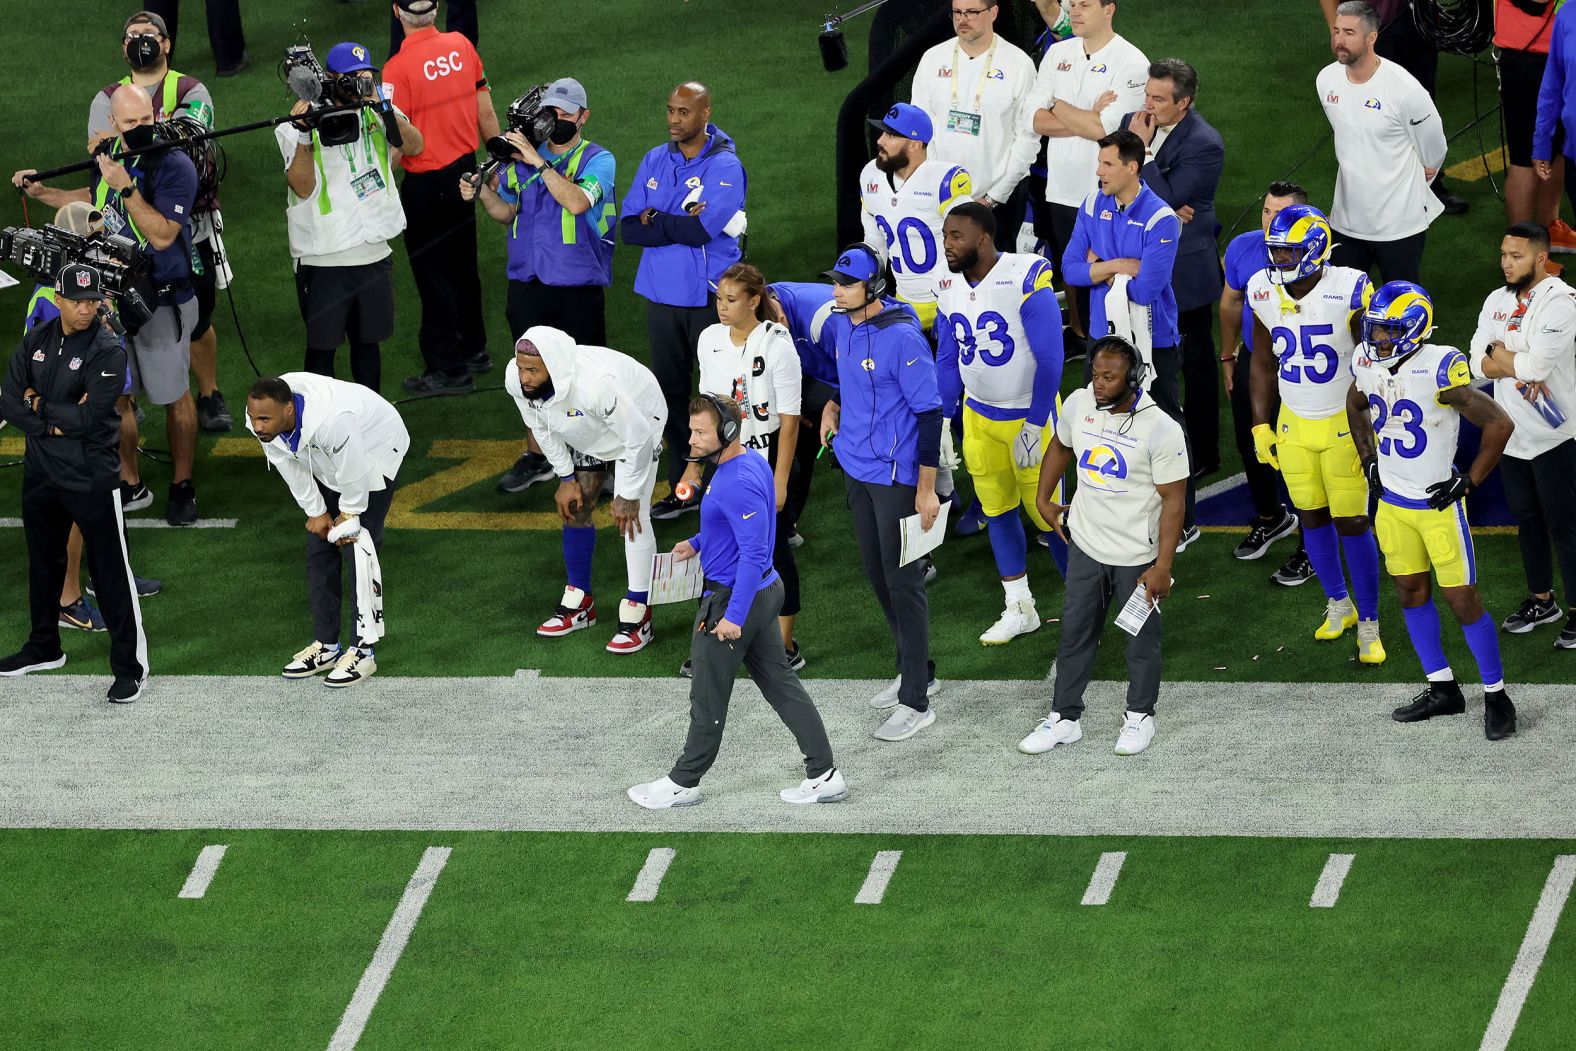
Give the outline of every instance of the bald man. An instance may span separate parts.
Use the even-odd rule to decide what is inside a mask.
[[[620,225],[622,241],[643,248],[634,288],[646,301],[651,364],[668,407],[665,435],[668,483],[675,486],[683,473],[688,445],[688,406],[700,332],[716,322],[715,293],[719,276],[742,257],[739,239],[745,228],[746,175],[731,139],[711,122],[711,96],[703,84],[688,82],[675,87],[665,102],[669,141],[645,154],[623,202]],[[671,519],[698,508],[699,497],[681,501],[671,492],[653,505],[652,518]]]
[[[12,182],[31,196],[56,209],[72,201],[86,201],[103,214],[105,232],[133,237],[149,257],[154,294],[147,301],[153,317],[129,333],[126,343],[134,384],[152,404],[164,406],[173,467],[165,518],[171,526],[191,526],[198,518],[192,475],[198,417],[189,384],[189,341],[198,313],[191,278],[192,245],[189,222],[199,182],[193,162],[181,151],[170,149],[128,158],[124,163],[106,154],[97,155],[93,181],[87,189],[61,190],[30,179],[33,169],[16,172]],[[117,136],[112,151],[116,155],[154,143],[154,109],[147,93],[134,85],[121,85],[111,96],[110,125]],[[135,455],[135,432],[130,432],[131,453],[125,448],[127,432],[123,431],[123,497],[132,503],[144,492]]]

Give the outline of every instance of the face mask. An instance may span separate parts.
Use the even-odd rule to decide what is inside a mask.
[[[127,57],[132,70],[142,71],[155,67],[162,59],[162,44],[156,36],[144,34],[134,37],[127,45]]]
[[[122,132],[121,138],[129,149],[140,149],[152,144],[155,137],[155,128],[150,124],[144,124],[135,126]]]
[[[562,146],[571,141],[579,131],[579,125],[574,122],[560,118],[555,121],[549,136],[551,144]]]

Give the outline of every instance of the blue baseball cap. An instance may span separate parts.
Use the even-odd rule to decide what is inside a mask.
[[[335,45],[328,53],[326,60],[326,71],[337,74],[345,74],[378,68],[371,60],[371,52],[363,44],[347,41]]]
[[[880,119],[869,118],[868,123],[879,130],[899,137],[911,139],[927,146],[933,135],[933,127],[929,116],[919,107],[906,103],[897,103]]]
[[[867,246],[855,245],[844,250],[839,257],[835,266],[821,275],[840,285],[847,285],[861,282],[870,283],[881,270],[881,263]]]
[[[566,112],[578,112],[588,108],[586,91],[578,81],[572,78],[562,78],[550,83],[543,99],[544,105],[555,107]]]

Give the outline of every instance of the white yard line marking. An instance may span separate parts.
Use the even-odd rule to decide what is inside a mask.
[[[880,904],[884,898],[885,892],[902,855],[900,850],[878,851],[873,860],[865,880],[855,899],[855,904]]]
[[[386,984],[405,947],[428,898],[452,850],[447,847],[428,847],[410,880],[328,1046],[329,1051],[348,1051],[355,1047]]]
[[[1576,855],[1561,855],[1556,857],[1511,970],[1508,976],[1480,1046],[1481,1051],[1502,1051],[1508,1044],[1551,940],[1561,913],[1576,880]]]
[[[1230,490],[1247,482],[1245,473],[1240,472],[1217,481],[1196,492],[1194,500],[1205,500]]]
[[[654,901],[658,894],[663,879],[676,854],[676,850],[672,848],[652,848],[626,900],[632,902],[647,902]]]
[[[522,668],[515,671],[514,676],[515,679],[538,679],[541,675],[540,669],[526,669]]]
[[[147,519],[127,518],[124,524],[130,529],[172,529],[176,528],[213,529],[235,529],[239,519],[229,518],[221,518],[199,519],[190,526],[176,527],[161,519]],[[21,518],[0,517],[0,528],[22,528]]]
[[[190,873],[178,894],[179,899],[198,899],[203,898],[212,880],[227,849],[227,845],[209,845],[202,848]]]
[[[1315,908],[1332,908],[1337,902],[1340,891],[1352,865],[1355,855],[1331,853],[1328,858],[1311,897],[1309,905]]]
[[[1102,854],[1082,899],[1082,905],[1104,905],[1108,902],[1126,858],[1126,852],[1107,852]]]

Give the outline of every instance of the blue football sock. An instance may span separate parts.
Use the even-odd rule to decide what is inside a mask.
[[[1497,627],[1486,612],[1476,622],[1462,625],[1463,633],[1477,664],[1485,688],[1491,690],[1503,688],[1503,670],[1497,638]]]
[[[1448,673],[1449,667],[1442,645],[1440,619],[1434,603],[1430,601],[1420,606],[1402,609],[1407,628],[1414,649],[1429,680],[1436,680],[1441,672]]]
[[[1315,528],[1304,526],[1303,533],[1305,548],[1320,583],[1328,599],[1333,600],[1347,599],[1348,593],[1338,548],[1337,532],[1332,522]]]
[[[595,528],[590,526],[580,527],[566,526],[562,531],[562,550],[568,584],[590,594],[592,562],[596,537]]]
[[[646,591],[628,591],[627,589],[625,599],[630,602],[643,605],[647,603],[649,593]]]
[[[1005,579],[1024,575],[1027,567],[1027,539],[1016,508],[1004,514],[986,518],[986,524],[992,549],[1000,576]]]
[[[1377,619],[1380,574],[1379,551],[1372,529],[1357,536],[1341,536],[1340,540],[1351,582],[1351,589],[1361,620],[1372,621]]]

